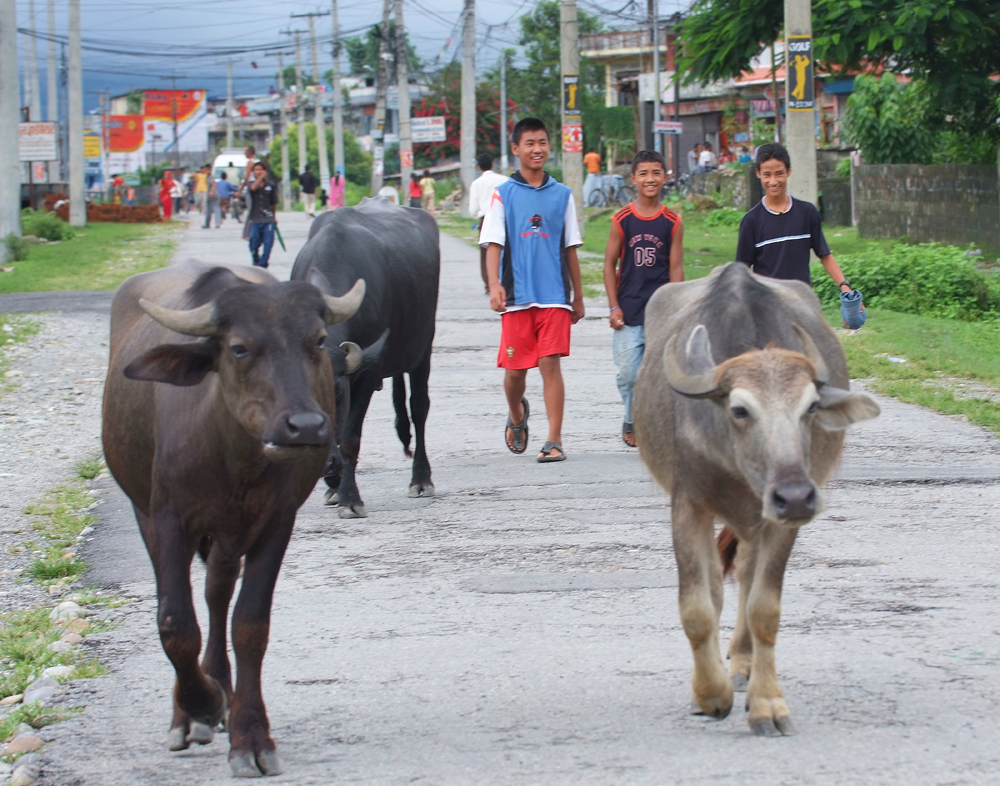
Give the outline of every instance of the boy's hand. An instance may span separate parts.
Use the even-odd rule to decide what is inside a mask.
[[[621,308],[616,308],[609,314],[609,321],[611,329],[617,330],[624,326],[623,312],[622,312]]]
[[[490,305],[493,310],[503,314],[506,310],[505,304],[506,298],[506,293],[504,287],[498,283],[490,284]]]
[[[572,324],[575,324],[585,316],[585,308],[582,296],[578,296],[573,299],[572,304]]]

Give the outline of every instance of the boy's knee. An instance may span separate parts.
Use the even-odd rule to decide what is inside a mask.
[[[542,374],[559,373],[561,366],[561,355],[549,355],[551,356],[540,357],[538,360],[538,365],[539,369]]]

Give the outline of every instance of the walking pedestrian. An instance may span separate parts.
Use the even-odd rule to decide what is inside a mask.
[[[250,195],[251,205],[246,224],[249,229],[249,246],[253,261],[253,265],[267,268],[275,237],[276,220],[275,209],[277,202],[277,189],[266,163],[259,160],[254,162],[247,191]]]
[[[661,154],[649,150],[638,152],[631,163],[631,179],[638,192],[637,199],[614,215],[605,253],[603,278],[608,298],[610,327],[615,331],[612,346],[614,359],[618,369],[616,381],[624,406],[622,440],[631,447],[636,446],[633,424],[633,389],[645,346],[644,314],[647,302],[656,290],[666,283],[683,281],[683,225],[680,217],[661,204],[660,195],[667,176],[665,160]]]
[[[216,228],[220,228],[222,223],[221,202],[221,196],[217,187],[217,182],[209,176],[207,184],[205,214],[203,228],[208,229],[212,218],[214,215]]]
[[[238,189],[229,179],[227,169],[220,173],[220,179],[216,183],[216,188],[219,194],[222,219],[224,221],[233,203],[238,204],[238,200],[232,198]],[[238,214],[237,221],[239,221]]]
[[[829,276],[837,284],[842,296],[842,303],[853,302],[852,311],[857,311],[856,301],[861,298],[845,278],[825,239],[818,210],[811,202],[793,199],[787,192],[787,182],[792,170],[788,150],[780,143],[765,143],[758,148],[755,161],[757,175],[763,187],[764,195],[761,201],[747,212],[741,221],[735,259],[748,265],[759,275],[780,279],[797,280],[811,286],[810,251],[814,252]],[[863,304],[857,316],[861,322],[849,326],[855,330],[864,323]]]
[[[329,205],[331,209],[336,209],[345,206],[345,179],[338,171],[330,178],[330,194]]]
[[[305,211],[310,217],[315,217],[316,195],[317,180],[314,174],[310,170],[310,166],[307,162],[303,171],[299,176],[300,189],[302,194]]]
[[[419,182],[421,189],[421,199],[423,209],[429,212],[432,216],[436,216],[435,209],[435,180],[432,178],[429,170],[425,170],[422,178]]]
[[[253,176],[254,165],[257,161],[255,146],[249,145],[243,150],[247,161],[243,177],[237,197],[244,200],[248,212],[251,207],[251,198],[249,193],[247,187]],[[251,225],[249,217],[243,228],[243,238],[249,240]]]
[[[173,179],[171,170],[166,170],[159,184],[159,190],[158,195],[163,211],[163,217],[168,221],[172,219],[173,203],[172,190],[175,182]]]
[[[493,170],[493,159],[491,155],[484,153],[477,158],[477,167],[482,174],[470,185],[469,202],[469,210],[477,220],[478,226],[482,226],[484,217],[489,208],[493,192],[500,185],[509,178]],[[490,293],[486,265],[486,248],[480,245],[480,262],[481,274],[486,294]]]
[[[407,187],[409,203],[410,208],[421,208],[421,188],[419,182],[419,174],[416,172],[411,172],[411,179]]]
[[[509,451],[519,454],[526,452],[530,407],[524,395],[528,368],[540,368],[549,426],[548,437],[536,459],[541,463],[563,461],[567,457],[561,443],[565,391],[559,358],[570,355],[570,327],[585,316],[580,269],[576,248],[583,244],[571,190],[553,179],[543,168],[550,152],[550,134],[544,122],[536,118],[524,118],[515,125],[511,137],[513,154],[518,157],[521,169],[494,191],[484,221],[479,243],[487,245],[487,264],[491,308],[503,314],[498,366],[505,369],[504,389],[509,409],[504,436]],[[572,284],[572,300],[567,282]]]
[[[174,184],[171,189],[171,196],[173,200],[173,213],[179,215],[183,206],[186,192],[185,185],[181,182],[180,175],[178,175],[178,179],[174,179]]]
[[[185,214],[189,214],[195,203],[194,190],[196,181],[193,175],[189,175],[187,180],[184,184],[185,196],[184,200],[185,210]]]
[[[196,208],[201,214],[205,212],[208,183],[210,169],[209,165],[205,164],[194,174],[195,184],[194,191]]]

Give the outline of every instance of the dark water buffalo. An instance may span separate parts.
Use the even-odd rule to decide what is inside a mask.
[[[783,573],[799,527],[809,522],[821,507],[819,487],[828,479],[842,450],[845,430],[849,424],[877,416],[880,408],[868,395],[850,392],[846,360],[835,334],[823,319],[818,300],[806,284],[757,277],[743,264],[733,263],[702,280],[664,286],[650,299],[646,312],[646,350],[635,388],[635,426],[641,455],[654,477],[671,496],[673,543],[678,566],[680,616],[694,654],[693,695],[702,713],[724,718],[730,712],[735,687],[746,687],[750,726],[756,734],[789,734],[795,731],[776,674],[774,651],[779,622]],[[720,651],[718,624],[723,595],[723,565],[714,540],[714,522],[722,521],[738,543],[736,564],[740,587],[738,618],[730,648],[731,676],[727,674]]]
[[[362,281],[342,298],[330,298],[302,281],[280,283],[259,268],[232,269],[189,263],[129,278],[115,294],[112,305],[110,362],[103,408],[103,446],[109,468],[131,501],[156,574],[160,641],[176,672],[173,716],[168,740],[171,751],[210,742],[216,725],[226,719],[231,745],[229,761],[237,776],[273,775],[281,771],[261,693],[260,672],[267,643],[273,590],[297,512],[321,476],[332,441],[335,410],[334,378],[326,348],[327,327],[354,315],[365,293]],[[200,666],[201,635],[192,600],[190,564],[197,550],[208,565],[205,593],[210,615],[208,640]],[[242,588],[231,619],[238,678],[234,692],[226,643],[229,606],[244,557]]]
[[[325,476],[329,489],[328,502],[339,506],[339,516],[347,518],[367,516],[355,479],[364,419],[373,393],[382,388],[383,379],[392,377],[397,431],[407,455],[414,456],[409,496],[433,496],[434,490],[423,434],[429,409],[428,385],[440,270],[439,237],[436,222],[426,211],[396,206],[383,199],[366,199],[357,208],[344,208],[322,214],[312,223],[310,238],[297,257],[291,276],[292,280],[309,281],[330,295],[343,293],[359,278],[366,280],[366,297],[356,316],[330,331],[329,351],[336,371],[353,361],[359,369],[352,374],[342,374],[337,385],[337,440]],[[410,374],[410,408],[416,440],[414,452],[410,454],[410,420],[406,411],[404,374]],[[339,345],[346,340],[366,348],[358,357],[350,357]]]

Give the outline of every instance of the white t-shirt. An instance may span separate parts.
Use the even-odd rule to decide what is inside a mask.
[[[476,218],[482,218],[488,210],[491,197],[494,189],[509,178],[492,170],[487,170],[474,180],[470,187],[469,200],[469,211]]]
[[[713,159],[714,157],[712,151],[707,150],[703,150],[699,157],[699,166],[710,166],[714,164]]]

